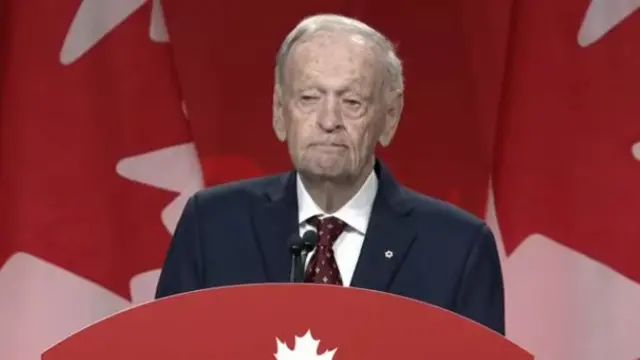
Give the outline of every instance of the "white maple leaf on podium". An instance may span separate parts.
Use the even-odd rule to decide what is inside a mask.
[[[580,29],[578,33],[578,44],[584,48],[595,43],[633,13],[640,8],[640,0],[591,0],[590,4],[587,10]]]
[[[277,351],[274,357],[278,360],[331,360],[338,349],[327,350],[322,354],[318,354],[319,340],[314,339],[309,328],[309,330],[301,337],[295,336],[295,343],[293,349],[291,349],[283,342],[276,338],[277,344]]]
[[[502,262],[505,282],[507,337],[531,353],[539,360],[573,359],[590,360],[623,360],[637,358],[640,354],[640,343],[638,337],[640,330],[640,285],[605,265],[557,242],[550,238],[539,234],[531,234],[507,257],[505,253],[491,193],[486,219],[495,234]]]

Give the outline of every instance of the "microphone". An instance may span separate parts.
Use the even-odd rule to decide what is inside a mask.
[[[290,282],[294,283],[298,282],[302,282],[303,276],[301,268],[303,268],[304,264],[302,261],[302,253],[304,249],[304,244],[302,238],[297,234],[293,234],[289,239],[289,247],[292,258],[291,263]]]
[[[304,233],[302,237],[297,234],[292,235],[289,240],[289,246],[292,257],[290,277],[290,282],[295,283],[300,283],[304,282],[304,273],[306,258],[309,252],[313,251],[318,241],[318,236],[315,231],[309,230]]]
[[[318,234],[317,232],[312,230],[308,230],[303,234],[302,239],[303,246],[302,255],[305,259],[302,260],[306,260],[306,256],[308,255],[308,253],[312,252],[316,246],[318,241]]]

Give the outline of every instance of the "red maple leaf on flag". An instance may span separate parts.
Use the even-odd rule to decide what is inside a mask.
[[[497,243],[505,246],[508,256],[502,254],[507,302],[506,311],[507,337],[541,359],[582,359],[587,360],[636,358],[640,351],[636,336],[640,330],[640,312],[637,307],[640,297],[640,268],[633,257],[640,245],[634,241],[640,233],[633,215],[640,209],[640,190],[637,186],[640,175],[640,128],[635,120],[640,110],[636,97],[639,90],[638,45],[634,37],[640,26],[636,13],[640,3],[636,0],[613,2],[593,0],[589,3],[575,0],[566,2],[517,3],[512,22],[509,65],[504,89],[503,114],[493,181],[497,217],[491,200],[486,218],[495,231]]]
[[[1,151],[2,177],[0,196],[5,204],[0,214],[3,241],[0,247],[0,265],[16,252],[25,252],[46,260],[103,286],[129,300],[129,282],[134,275],[161,265],[170,238],[160,219],[161,210],[177,196],[171,192],[134,183],[116,174],[116,165],[121,159],[186,142],[190,139],[172,69],[170,50],[166,44],[150,41],[151,4],[138,1],[119,4],[128,12],[93,45],[91,34],[104,25],[104,12],[110,10],[108,2],[84,1],[64,2],[41,0],[36,2],[12,1],[7,15],[8,47],[3,79]],[[77,21],[90,27],[77,28],[80,43],[87,45],[83,56],[60,57],[65,39]]]
[[[637,223],[637,215],[640,211],[640,164],[635,154],[640,138],[640,122],[636,121],[640,110],[638,95],[640,91],[640,44],[635,36],[640,30],[640,19],[635,11],[639,5],[626,2],[627,11],[620,11],[624,6],[594,1],[588,12],[582,1],[548,1],[534,3],[518,2],[513,36],[501,135],[494,185],[499,222],[508,253],[512,251],[530,234],[540,233],[615,269],[640,283],[640,267],[635,256],[640,250],[640,228]],[[580,40],[585,43],[604,37],[586,47],[579,46],[577,34],[582,25]]]

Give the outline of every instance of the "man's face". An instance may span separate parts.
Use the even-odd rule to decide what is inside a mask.
[[[383,65],[376,57],[375,48],[362,37],[342,32],[317,32],[294,46],[285,65],[285,74],[280,97],[275,102],[281,104],[273,110],[280,112],[281,129],[286,137],[290,154],[296,169],[304,175],[330,180],[345,181],[359,177],[363,170],[372,164],[375,145],[385,128],[386,107],[384,102],[382,88],[385,74]]]

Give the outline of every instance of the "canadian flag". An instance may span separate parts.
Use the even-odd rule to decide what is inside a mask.
[[[1,40],[3,47],[2,89],[0,111],[0,200],[0,359],[37,360],[43,350],[84,326],[132,305],[153,299],[158,273],[170,236],[187,197],[202,186],[202,176],[174,73],[160,1],[131,0],[37,1],[9,0],[3,26],[7,31]]]
[[[470,160],[464,153],[484,153],[470,145],[474,139],[424,139],[439,129],[475,129],[474,134],[495,138],[487,218],[496,234],[502,254],[506,284],[507,336],[542,360],[626,360],[640,357],[640,266],[636,255],[640,253],[640,187],[640,41],[640,0],[511,0],[510,22],[497,16],[509,3],[448,1],[425,10],[400,2],[390,7],[377,1],[326,0],[321,10],[310,3],[290,0],[266,21],[264,14],[273,10],[269,2],[254,5],[259,14],[245,22],[246,4],[170,1],[152,0],[6,0],[0,3],[0,82],[0,359],[36,360],[43,350],[84,326],[131,305],[151,300],[165,249],[186,198],[206,182],[222,182],[279,170],[287,163],[279,144],[267,140],[269,109],[257,110],[270,101],[271,65],[245,56],[228,57],[224,54],[272,53],[295,19],[319,11],[353,8],[386,27],[407,57],[408,102],[401,152],[391,157],[403,183],[446,187],[471,177],[469,189],[486,189],[478,163],[491,163],[490,159]],[[486,71],[497,56],[501,38],[507,39],[505,69]],[[495,107],[489,94],[502,83],[497,120],[481,111]],[[414,152],[421,145],[441,151],[425,154],[423,167],[413,166]],[[480,118],[489,119],[484,129],[497,129],[495,135],[480,131],[480,124],[464,126]],[[501,32],[505,21],[512,25],[489,43],[479,35]],[[242,135],[249,124],[260,132],[258,141]],[[451,190],[463,198],[484,199],[485,195]],[[183,41],[170,39],[165,22],[173,16],[172,32]],[[421,101],[438,110],[433,123]],[[472,117],[474,101],[487,100]],[[212,37],[217,47],[213,52],[205,46]],[[244,69],[248,75],[239,82],[236,76]],[[425,38],[414,29],[430,32]],[[261,85],[245,90],[248,83]]]
[[[640,116],[640,17],[638,0],[514,1],[513,15],[497,140],[493,178],[493,190],[488,217],[505,251],[504,264],[508,337],[534,354],[537,359],[623,360],[640,358],[640,221],[640,164],[639,160]]]

